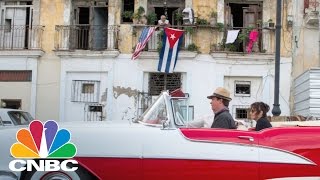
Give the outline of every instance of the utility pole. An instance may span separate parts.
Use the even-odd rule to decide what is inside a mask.
[[[279,101],[279,88],[280,70],[280,53],[281,47],[280,49],[281,31],[281,14],[282,0],[277,0],[276,19],[276,43],[275,62],[275,73],[274,92],[274,102],[273,106],[272,113],[274,116],[278,116],[282,113],[281,112]]]

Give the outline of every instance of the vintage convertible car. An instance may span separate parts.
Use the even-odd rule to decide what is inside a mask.
[[[320,179],[320,127],[315,126],[283,127],[272,128],[258,131],[196,128],[188,128],[187,124],[190,118],[187,98],[181,97],[171,97],[167,92],[163,92],[155,102],[137,122],[124,122],[120,123],[108,122],[59,123],[60,128],[68,129],[72,135],[71,141],[77,148],[77,152],[74,158],[79,164],[78,170],[73,172],[66,171],[46,172],[37,171],[13,172],[9,170],[8,165],[14,159],[10,153],[10,146],[16,142],[16,133],[18,129],[14,127],[0,130],[0,177],[16,179],[40,179],[44,180],[59,179],[73,180],[77,179],[130,180],[153,179],[158,180],[197,179],[201,180],[224,179]]]

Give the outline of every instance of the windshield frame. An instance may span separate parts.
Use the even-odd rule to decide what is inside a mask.
[[[148,107],[148,108],[141,116],[136,122],[140,123],[144,125],[156,127],[163,127],[163,124],[168,124],[171,128],[173,124],[172,122],[173,118],[173,116],[172,107],[170,101],[171,96],[165,91],[161,93],[151,106]],[[144,121],[145,116],[149,115],[154,110],[158,107],[157,106],[163,99],[164,101],[164,102],[166,113],[166,117],[165,121],[162,121],[161,124],[157,123],[157,124],[152,123],[148,123]]]
[[[171,97],[170,102],[172,109],[173,118],[174,124],[178,127],[183,127],[187,125],[189,121],[189,107],[190,109],[189,102],[189,97],[187,96],[185,97]],[[185,100],[186,104],[186,120],[183,119],[183,124],[178,123],[178,117],[176,115],[175,110],[176,110],[174,105],[174,101],[175,101],[179,100],[177,101],[181,100]]]

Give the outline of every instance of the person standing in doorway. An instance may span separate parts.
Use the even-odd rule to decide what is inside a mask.
[[[165,15],[161,15],[160,21],[159,19],[158,22],[158,26],[162,27],[166,27],[170,26],[169,20],[167,20]]]

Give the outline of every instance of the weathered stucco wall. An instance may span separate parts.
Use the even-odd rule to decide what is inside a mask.
[[[293,63],[293,79],[295,78],[307,70],[312,67],[320,67],[320,62],[319,55],[320,57],[319,30],[319,26],[312,26],[306,23],[305,19],[306,15],[304,15],[304,7],[302,2],[298,0],[294,0],[293,7],[294,12],[293,15],[294,22],[293,33],[293,50],[294,54]]]
[[[211,1],[205,0],[193,0],[193,8],[195,13],[195,17],[207,19],[209,18],[212,11],[218,12],[217,11],[217,1],[215,0]]]
[[[45,55],[40,58],[39,65],[38,77],[37,96],[37,104],[36,117],[42,120],[52,119],[59,120],[59,109],[60,69],[60,59],[53,53],[54,45],[55,25],[63,25],[65,22],[64,18],[65,10],[65,4],[71,3],[67,0],[41,0],[40,7],[40,24],[45,26],[45,30],[43,33],[43,38],[42,45]]]
[[[132,47],[134,46],[133,44],[137,43],[138,37],[133,36],[133,27],[132,28],[131,24],[122,24],[121,26],[120,24],[119,39],[119,51],[122,53],[132,53]],[[135,41],[133,43],[133,37],[134,37]]]
[[[1,99],[20,99],[21,101],[21,109],[27,111],[29,111],[31,106],[30,101],[31,87],[31,83],[29,82],[0,82],[1,91],[0,98]],[[14,94],[12,93],[14,90]]]

